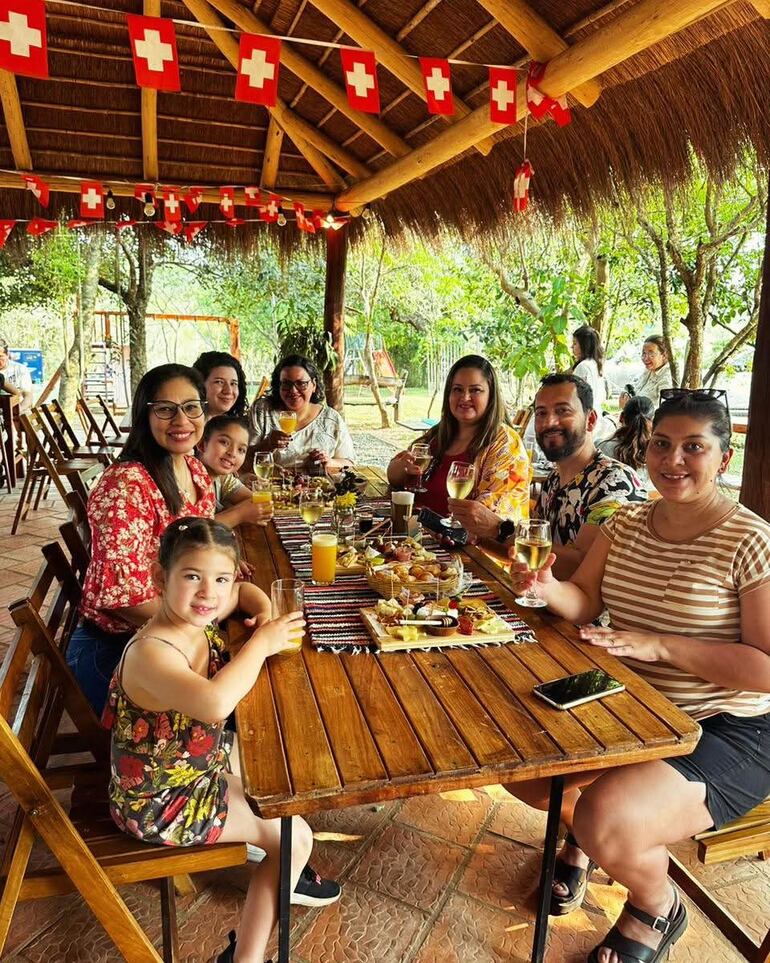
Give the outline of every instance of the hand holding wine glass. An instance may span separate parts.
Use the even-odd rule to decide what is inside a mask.
[[[415,493],[422,493],[427,490],[423,484],[423,477],[430,464],[432,456],[430,446],[426,444],[416,444],[412,446],[411,451],[415,464],[419,471],[417,482],[417,487],[413,489]]]
[[[539,573],[545,567],[550,568],[549,560],[551,556],[552,539],[549,521],[539,519],[524,519],[519,522],[516,533],[514,551],[516,560],[519,564],[516,569],[523,574],[524,566],[529,573]],[[535,574],[535,579],[531,581],[524,594],[515,599],[516,603],[525,607],[545,607],[547,603],[535,591],[535,583],[539,576]],[[514,579],[516,572],[513,568],[510,576]]]
[[[260,482],[268,483],[272,480],[274,461],[272,452],[266,451],[258,451],[255,455],[253,464],[254,474]]]
[[[465,499],[470,495],[473,489],[475,476],[475,465],[456,461],[451,463],[447,477],[447,491],[450,498],[459,499]],[[462,528],[461,523],[455,519],[452,512],[449,516],[441,520],[442,524],[451,528]]]

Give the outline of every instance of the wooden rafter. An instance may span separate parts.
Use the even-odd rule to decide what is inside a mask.
[[[344,181],[327,159],[327,157],[358,178],[366,177],[370,172],[365,165],[325,134],[296,114],[279,98],[275,107],[268,109],[327,186],[338,189],[344,185]],[[238,44],[207,0],[183,0],[186,6],[196,18],[231,65],[237,71],[239,62],[239,49]]]
[[[5,70],[0,70],[0,98],[7,131],[15,166],[20,170],[32,171],[32,162],[15,75]]]
[[[416,12],[398,32],[396,35],[396,39],[399,43],[404,39],[423,21],[442,0],[427,0]]]
[[[410,148],[401,138],[378,118],[352,108],[348,100],[345,90],[323,72],[318,66],[298,52],[291,43],[283,43],[281,51],[281,63],[332,105],[391,154],[397,157],[406,155]],[[272,32],[270,25],[262,21],[236,0],[209,0],[213,7],[244,31],[255,33],[268,34]]]
[[[531,57],[538,61],[547,62],[568,48],[568,44],[551,27],[546,21],[523,0],[478,0],[481,6],[489,12],[509,34],[521,44]],[[602,87],[593,79],[569,92],[584,106],[592,106],[600,95]]]
[[[273,116],[271,117],[267,133],[260,181],[260,185],[266,189],[272,189],[277,182],[281,152],[284,136],[284,132]]]
[[[667,0],[641,0],[610,21],[606,27],[579,41],[549,61],[541,88],[549,96],[558,97],[688,26],[724,5],[724,0],[678,0],[674,5]],[[338,195],[335,205],[341,210],[355,210],[424,175],[456,157],[476,143],[503,128],[490,120],[488,104],[484,104],[451,128],[444,130],[434,139]],[[525,81],[523,77],[520,81],[517,102],[526,111]]]
[[[314,6],[351,37],[362,48],[374,51],[379,62],[407,87],[424,101],[426,97],[423,75],[413,58],[409,56],[399,44],[352,3],[348,0],[311,0]],[[455,114],[442,116],[443,120],[454,125],[458,124],[472,112],[461,98],[454,96]],[[487,154],[495,144],[490,138],[473,145],[483,154]]]
[[[143,166],[143,176],[146,181],[156,182],[159,178],[158,139],[157,116],[157,90],[148,88],[141,88],[141,115]],[[160,0],[144,0],[143,9],[144,15],[150,17],[161,17],[161,5]]]
[[[770,19],[770,0],[748,0],[761,16],[767,19]]]

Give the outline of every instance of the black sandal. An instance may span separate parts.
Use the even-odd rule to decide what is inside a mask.
[[[624,936],[619,930],[616,923],[602,941],[590,954],[587,963],[599,963],[599,950],[604,949],[616,952],[621,963],[655,963],[668,957],[673,946],[686,930],[688,923],[686,907],[675,889],[675,901],[668,916],[652,916],[629,902],[625,904],[624,911],[657,932],[663,934],[663,938],[656,949]]]
[[[560,883],[568,889],[568,895],[562,896],[552,891],[549,914],[555,916],[564,916],[579,908],[582,904],[585,898],[588,883],[593,872],[597,868],[597,864],[589,859],[588,867],[582,868],[568,864],[558,856],[555,862],[553,883]],[[567,833],[565,839],[566,843],[576,848],[580,848],[575,838],[571,833]]]

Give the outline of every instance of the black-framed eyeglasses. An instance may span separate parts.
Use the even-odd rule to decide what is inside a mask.
[[[146,403],[148,407],[157,418],[170,421],[174,419],[180,409],[187,418],[194,419],[198,419],[204,415],[207,403],[199,400],[191,400],[178,404],[168,401],[158,401]]]
[[[724,405],[729,417],[730,413],[727,390],[718,388],[698,388],[694,389],[682,387],[662,388],[660,394],[661,405],[667,402],[680,399],[685,397],[695,402],[716,401]]]
[[[294,388],[299,392],[303,393],[312,382],[308,379],[303,380],[298,380],[294,381],[288,380],[280,380],[280,390],[288,391]]]

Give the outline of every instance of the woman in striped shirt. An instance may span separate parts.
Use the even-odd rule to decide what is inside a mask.
[[[703,735],[691,756],[632,765],[604,772],[579,774],[565,780],[563,819],[571,831],[557,863],[551,912],[562,915],[581,905],[591,871],[597,864],[629,889],[628,903],[616,925],[588,959],[593,963],[650,963],[663,958],[688,925],[685,907],[667,877],[669,845],[742,816],[770,795],[770,524],[723,495],[717,482],[731,460],[729,413],[716,392],[667,389],[655,416],[646,460],[651,480],[662,496],[658,501],[622,508],[604,527],[570,582],[556,581],[547,566],[536,575],[514,562],[511,575],[517,590],[533,587],[553,612],[581,626],[582,639],[619,657],[668,698],[700,722]],[[538,808],[548,808],[548,780],[508,787],[512,792]],[[590,624],[607,607],[612,627],[601,629]]]

